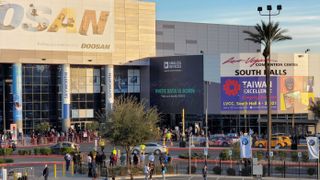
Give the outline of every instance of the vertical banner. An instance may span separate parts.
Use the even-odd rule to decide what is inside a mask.
[[[113,65],[109,65],[105,66],[105,83],[106,81],[105,90],[105,101],[106,113],[112,110],[112,108],[114,101],[114,69]]]
[[[252,157],[252,153],[250,140],[250,136],[241,136],[240,139],[240,158],[250,158]]]
[[[12,80],[13,80],[12,84],[13,102],[13,122],[18,125],[17,126],[19,132],[22,132],[22,91],[22,65],[20,64],[13,64],[12,67]]]
[[[318,159],[319,157],[319,142],[318,137],[308,137],[306,138],[307,142],[308,150],[308,155],[310,160],[313,159]]]
[[[66,64],[62,65],[62,72],[61,76],[62,82],[61,81],[62,87],[62,127],[63,131],[67,131],[70,126],[70,64]]]

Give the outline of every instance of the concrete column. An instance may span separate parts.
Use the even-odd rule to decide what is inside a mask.
[[[109,65],[105,66],[105,83],[106,81],[105,90],[105,101],[106,113],[110,112],[112,109],[114,101],[114,66],[112,65]]]
[[[23,131],[23,124],[22,117],[23,119],[22,112],[22,70],[22,64],[18,63],[19,64],[13,64],[12,67],[12,84],[13,102],[13,122],[17,125],[17,129],[19,133],[22,133]]]
[[[62,67],[61,75],[62,95],[62,100],[61,98],[62,106],[62,130],[66,132],[70,126],[70,88],[70,64],[63,64]]]

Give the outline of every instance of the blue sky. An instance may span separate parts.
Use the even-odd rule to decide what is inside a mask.
[[[157,19],[162,20],[194,22],[218,24],[249,25],[254,25],[262,20],[268,22],[268,17],[264,17],[260,16],[257,10],[257,6],[263,6],[263,13],[267,13],[266,8],[267,5],[271,5],[276,13],[276,6],[281,3],[282,7],[282,10],[279,16],[272,17],[272,21],[278,21],[281,27],[288,30],[288,35],[292,36],[293,40],[275,43],[272,47],[272,52],[294,52],[299,53],[303,52],[307,49],[311,49],[311,53],[320,53],[320,0],[148,0],[156,3]]]

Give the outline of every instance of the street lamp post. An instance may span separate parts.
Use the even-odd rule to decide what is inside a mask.
[[[205,81],[206,89],[206,105],[205,116],[206,132],[205,130],[206,140],[206,146],[205,163],[207,163],[208,147],[209,147],[208,140],[208,87],[210,83],[209,81]]]
[[[268,44],[265,45],[269,47],[269,51],[268,55],[269,57],[270,58],[265,58],[265,67],[266,73],[265,71],[266,77],[266,84],[267,112],[267,116],[268,122],[267,126],[268,132],[268,144],[267,148],[268,158],[268,176],[270,176],[271,166],[271,159],[270,155],[271,147],[272,123],[271,109],[270,98],[270,67],[269,63],[270,62],[271,58],[271,43],[269,40]],[[272,13],[272,7],[271,5],[267,5],[267,9],[268,13],[264,14],[262,12],[262,7],[258,7],[257,10],[261,16],[268,16],[269,18],[269,32],[271,32],[271,24],[270,26],[271,20],[271,16],[275,16],[279,15],[281,10],[282,10],[282,6],[281,5],[277,5],[277,11],[276,13]],[[269,59],[269,62],[266,60]]]

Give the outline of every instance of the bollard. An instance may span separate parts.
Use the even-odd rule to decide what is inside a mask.
[[[56,164],[54,164],[54,178],[58,177],[57,176],[56,169]]]
[[[14,180],[17,180],[17,173],[14,172],[13,176]]]
[[[75,162],[71,161],[71,176],[75,175],[74,174],[74,163]]]
[[[62,176],[64,177],[66,173],[64,172],[66,171],[65,167],[65,163],[61,164],[63,165],[62,170]]]

